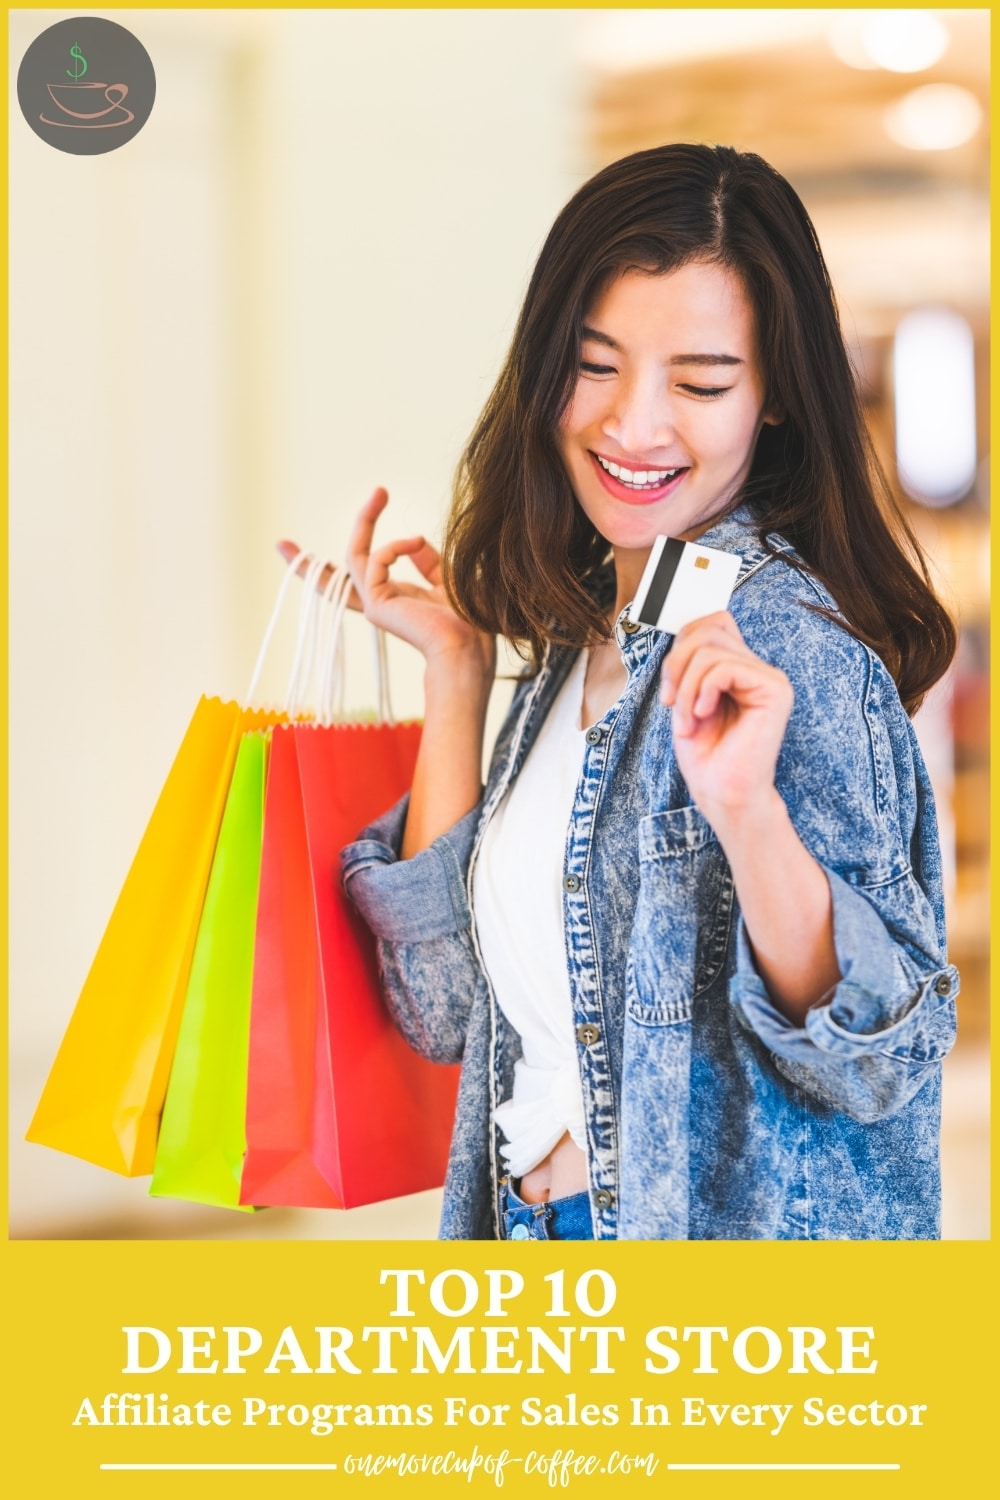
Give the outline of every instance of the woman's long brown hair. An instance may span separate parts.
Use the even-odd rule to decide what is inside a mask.
[[[640,152],[612,164],[584,185],[560,213],[539,255],[504,368],[461,460],[444,548],[444,581],[455,606],[476,626],[509,639],[537,667],[546,643],[586,646],[607,638],[607,622],[593,591],[594,574],[607,562],[609,549],[574,497],[556,445],[557,424],[576,386],[585,313],[612,277],[628,269],[662,273],[694,260],[721,264],[739,276],[753,307],[766,407],[785,413],[780,426],[763,426],[747,481],[736,503],[748,503],[763,535],[777,531],[792,543],[807,569],[828,587],[848,628],[882,657],[910,713],[947,667],[955,650],[955,626],[933,592],[923,554],[898,508],[873,451],[839,323],[832,287],[811,220],[791,186],[760,157],[725,147],[679,144]]]

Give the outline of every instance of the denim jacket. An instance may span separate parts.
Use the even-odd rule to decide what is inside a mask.
[[[840,982],[795,1026],[773,1005],[754,965],[727,861],[713,831],[691,800],[673,754],[670,711],[658,701],[659,670],[672,638],[645,626],[628,634],[620,617],[615,634],[629,674],[626,692],[589,732],[565,850],[562,885],[567,956],[586,1118],[593,1227],[596,1239],[931,1239],[939,1234],[940,1063],[953,1042],[958,974],[946,961],[939,851],[931,790],[913,731],[887,670],[868,648],[812,606],[835,608],[822,586],[781,557],[792,549],[778,536],[762,546],[745,509],[724,518],[700,540],[744,559],[730,608],[750,649],[788,674],[796,695],[775,775],[798,835],[829,877]],[[574,657],[572,650],[550,649],[539,674],[518,684],[480,805],[410,861],[398,860],[405,801],[365,831],[341,856],[346,887],[377,938],[385,997],[399,1028],[419,1053],[462,1069],[441,1226],[442,1238],[498,1238],[498,1145],[491,1110],[510,1093],[519,1040],[499,1010],[481,963],[470,899],[472,868],[486,823],[520,768]]]

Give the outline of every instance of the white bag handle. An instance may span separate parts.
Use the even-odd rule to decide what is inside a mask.
[[[301,549],[287,566],[253,671],[247,692],[246,703],[253,703],[264,662],[292,579],[299,572],[303,561],[307,564],[303,577],[303,591],[300,602],[298,627],[291,671],[283,705],[286,712],[293,715],[301,710],[316,653],[316,646],[322,602],[331,595],[338,580],[335,569],[326,588],[320,596],[317,586],[326,564]]]
[[[333,589],[331,595],[331,616],[322,654],[323,668],[318,697],[320,723],[329,724],[344,715],[345,659],[343,625],[352,586],[351,574],[345,569],[335,573]]]
[[[341,583],[333,598],[333,610],[323,654],[325,663],[319,698],[322,723],[328,724],[344,717],[345,661],[343,624],[353,582],[346,568],[341,572]],[[373,657],[377,697],[378,722],[394,724],[388,680],[388,663],[385,632],[372,625]]]
[[[321,559],[313,558],[310,562],[304,577],[297,638],[291,670],[285,696],[285,709],[292,716],[302,711],[307,693],[315,653],[316,637],[318,632],[322,597],[318,589],[319,580],[326,565]]]
[[[378,713],[379,721],[391,725],[395,722],[392,710],[390,695],[387,646],[387,638],[385,632],[373,626],[372,640],[374,656],[374,666],[378,699]]]
[[[245,701],[252,704],[262,669],[291,582],[305,559],[308,563],[304,578],[296,642],[284,705],[290,716],[301,711],[318,657],[321,670],[316,698],[317,720],[326,725],[344,717],[345,661],[343,624],[353,583],[348,570],[325,562],[300,549],[286,568],[252,673]],[[388,680],[388,663],[385,632],[372,626],[372,642],[379,722],[394,724]],[[320,646],[322,613],[326,607],[330,612],[325,638]],[[327,566],[331,575],[322,592],[318,589],[319,580]]]
[[[248,705],[253,703],[262,669],[278,619],[292,579],[297,573],[300,563],[310,555],[301,549],[287,566],[262,642],[252,673],[245,700]]]

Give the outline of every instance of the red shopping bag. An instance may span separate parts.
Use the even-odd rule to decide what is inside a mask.
[[[420,724],[283,725],[274,730],[268,774],[254,963],[247,1101],[247,1150],[242,1179],[242,1204],[349,1208],[438,1186],[443,1180],[451,1133],[459,1070],[422,1060],[395,1030],[379,991],[373,938],[345,895],[339,877],[339,851],[411,784],[420,733]]]

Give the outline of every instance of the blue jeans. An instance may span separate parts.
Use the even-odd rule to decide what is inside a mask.
[[[508,1178],[501,1181],[502,1237],[513,1240],[575,1240],[594,1239],[589,1194],[584,1192],[542,1203],[526,1203],[515,1191]]]

